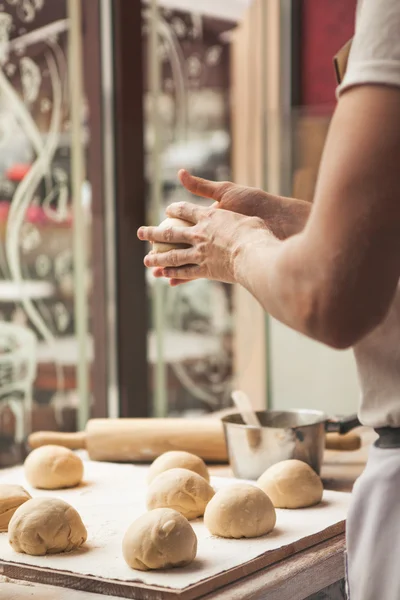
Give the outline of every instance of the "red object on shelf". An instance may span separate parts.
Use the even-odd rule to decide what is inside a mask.
[[[27,174],[31,168],[31,164],[15,164],[6,171],[5,175],[7,179],[11,181],[18,182],[22,180]]]
[[[9,211],[10,203],[5,201],[0,201],[0,222],[3,222],[7,221]]]
[[[35,224],[45,224],[48,220],[45,213],[41,207],[39,206],[29,206],[26,211],[25,216],[25,220],[28,222]]]
[[[67,218],[61,222],[58,221],[49,217],[41,206],[36,205],[32,205],[27,208],[24,216],[25,221],[36,225],[49,226],[56,228],[69,228],[72,224],[72,214]],[[21,182],[30,170],[31,166],[30,164],[16,163],[5,172],[5,178],[17,184]],[[7,221],[10,205],[10,201],[0,201],[0,223],[3,223]]]
[[[354,34],[356,6],[356,0],[305,0],[302,4],[302,52],[301,69],[302,87],[301,92],[303,105],[311,107],[326,105],[334,106],[336,102],[335,96],[336,82],[333,65],[333,57],[337,52]]]
[[[70,228],[72,225],[72,214],[62,222],[58,222],[48,217],[42,207],[38,206],[31,206],[27,208],[25,215],[25,221],[40,226],[50,226],[57,229]],[[7,221],[10,208],[10,202],[0,200],[0,223],[4,223]]]

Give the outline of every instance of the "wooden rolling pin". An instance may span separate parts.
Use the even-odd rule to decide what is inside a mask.
[[[326,434],[325,444],[325,448],[330,450],[349,451],[354,451],[360,449],[362,444],[361,437],[354,433],[350,432],[346,434],[330,433]]]
[[[71,433],[62,433],[42,431],[31,434],[28,441],[32,449],[49,444],[61,445],[73,449],[87,448],[90,459],[100,461],[143,462],[151,461],[162,453],[171,450],[183,450],[193,453],[210,462],[227,462],[228,458],[222,424],[220,420],[211,418],[197,419],[171,418],[165,419],[159,418],[136,419],[122,418],[120,419],[93,419],[88,421],[85,432]]]
[[[151,461],[167,450],[184,450],[195,454],[207,461],[223,463],[228,461],[227,453],[222,423],[219,419],[212,418],[190,419],[179,418],[157,419],[119,419],[89,419],[85,432],[71,433],[63,433],[43,431],[30,434],[29,443],[32,449],[49,444],[61,445],[73,449],[87,449],[90,459],[100,461],[143,462]],[[352,433],[341,435],[329,432],[326,436],[326,447],[335,450],[357,450],[361,445],[360,437]]]

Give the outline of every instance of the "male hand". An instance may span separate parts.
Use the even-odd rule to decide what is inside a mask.
[[[192,175],[185,170],[181,170],[178,175],[181,183],[192,194],[215,201],[214,207],[249,216],[257,217],[263,220],[270,231],[279,239],[285,239],[301,231],[305,225],[311,209],[310,203],[305,201],[273,195],[260,189],[238,185],[230,182],[215,182],[203,179]],[[163,277],[164,273],[162,268],[157,268],[153,270],[154,277]],[[187,281],[171,279],[170,286],[176,286]]]
[[[142,241],[169,243],[178,248],[162,253],[151,252],[144,258],[145,266],[161,269],[164,276],[172,280],[188,281],[201,278],[229,283],[240,283],[244,270],[242,256],[247,254],[249,247],[256,254],[258,248],[269,248],[282,244],[271,232],[263,220],[214,207],[203,207],[185,202],[169,205],[167,212],[168,216],[189,222],[192,226],[185,228],[172,226],[167,228],[157,227],[141,227],[138,231],[138,236]]]

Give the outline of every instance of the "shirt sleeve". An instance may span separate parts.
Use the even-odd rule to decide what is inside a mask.
[[[337,95],[339,98],[341,93],[351,87],[366,84],[380,84],[400,87],[400,0],[363,0],[357,15],[356,30],[349,56],[347,68],[343,81],[337,89]]]

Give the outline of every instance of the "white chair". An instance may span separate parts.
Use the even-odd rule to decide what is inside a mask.
[[[37,341],[35,334],[29,329],[12,323],[0,322],[0,412],[3,404],[7,404],[15,414],[16,422],[15,442],[22,443],[30,429],[32,410],[32,388],[36,377],[37,365],[36,349]]]

